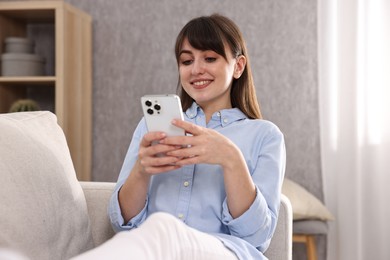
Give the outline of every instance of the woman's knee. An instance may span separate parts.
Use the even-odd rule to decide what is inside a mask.
[[[144,229],[144,231],[148,232],[152,232],[155,239],[159,240],[163,240],[167,243],[171,242],[176,243],[178,241],[185,240],[188,235],[188,227],[181,221],[174,216],[170,214],[162,212],[151,214],[144,223],[144,224],[140,226],[140,229]]]
[[[168,213],[162,212],[156,212],[149,216],[147,220],[146,220],[144,224],[147,225],[152,225],[156,227],[154,228],[159,228],[166,229],[173,228],[177,229],[179,225],[180,226],[181,226],[185,225],[182,222],[172,215]]]

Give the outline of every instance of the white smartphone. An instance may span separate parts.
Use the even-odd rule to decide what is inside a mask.
[[[146,121],[147,127],[149,132],[156,131],[160,131],[164,132],[169,136],[176,136],[185,135],[185,131],[182,129],[172,125],[171,121],[174,119],[179,119],[183,120],[183,113],[181,104],[179,96],[172,94],[165,94],[163,95],[146,95],[141,98],[141,103],[144,116]]]

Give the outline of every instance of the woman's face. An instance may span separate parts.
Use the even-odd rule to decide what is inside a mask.
[[[180,81],[182,86],[188,95],[192,97],[203,109],[210,108],[214,108],[214,111],[225,108],[231,108],[230,90],[235,72],[237,59],[232,57],[231,50],[227,47],[225,47],[225,52],[227,55],[227,60],[222,56],[213,51],[209,50],[204,51],[193,48],[186,39],[183,43],[179,58],[179,69]]]

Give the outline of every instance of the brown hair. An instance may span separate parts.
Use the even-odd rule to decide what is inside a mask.
[[[179,66],[179,57],[183,42],[187,39],[191,46],[199,50],[211,50],[217,53],[227,59],[225,51],[225,44],[227,44],[232,52],[233,57],[237,57],[241,55],[245,56],[247,62],[244,70],[240,78],[233,80],[230,96],[231,97],[232,107],[238,108],[251,119],[258,119],[262,118],[259,105],[256,94],[246,46],[242,34],[236,24],[228,18],[218,14],[214,14],[210,16],[204,16],[196,18],[188,22],[182,29],[177,37],[175,47],[175,53],[178,66]],[[192,105],[193,99],[186,93],[181,85],[179,77],[178,85],[179,95],[180,95],[183,109],[185,111]]]

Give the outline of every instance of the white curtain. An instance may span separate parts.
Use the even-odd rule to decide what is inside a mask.
[[[330,223],[330,232],[328,236],[328,260],[390,260],[390,254],[390,0],[318,0],[319,76],[319,88],[322,162],[325,202],[330,210],[334,213],[336,220]]]

